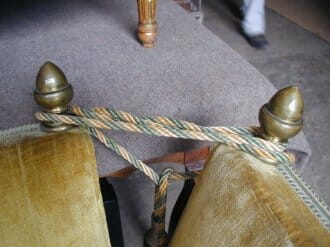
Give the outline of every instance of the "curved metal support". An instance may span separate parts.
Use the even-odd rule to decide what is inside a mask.
[[[137,0],[138,8],[139,23],[138,24],[138,37],[139,39],[142,43],[144,47],[149,48],[154,47],[154,44],[156,39],[157,33],[157,29],[156,12],[157,0]]]
[[[62,70],[54,64],[50,62],[46,62],[40,68],[36,78],[36,87],[34,91],[34,98],[38,105],[42,107],[44,111],[51,113],[59,114],[68,112],[70,103],[73,97],[73,87],[68,83],[66,78]],[[73,126],[61,123],[56,123],[44,122],[40,124],[44,131],[50,132],[54,132],[63,131],[73,128]]]

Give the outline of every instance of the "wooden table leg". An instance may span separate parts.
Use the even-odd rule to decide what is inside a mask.
[[[138,24],[138,37],[139,39],[142,43],[144,47],[149,48],[153,47],[156,39],[157,33],[156,9],[157,2],[156,0],[137,0],[138,8],[139,23]]]

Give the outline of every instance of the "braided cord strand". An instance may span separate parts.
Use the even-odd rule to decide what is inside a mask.
[[[286,149],[286,145],[280,144],[274,144],[265,140],[253,136],[257,134],[256,128],[231,127],[221,126],[200,126],[196,124],[182,120],[174,119],[161,116],[156,117],[142,116],[141,117],[133,115],[127,112],[99,107],[90,109],[85,109],[78,107],[71,107],[71,112],[78,116],[90,118],[99,119],[106,121],[119,121],[128,122],[136,124],[142,124],[146,125],[154,123],[160,124],[164,126],[186,130],[208,133],[215,135],[223,134],[228,136],[233,135],[235,136],[234,141],[241,143],[254,145],[272,151],[277,151],[282,152]]]
[[[167,245],[167,234],[165,230],[165,223],[166,209],[167,195],[169,180],[174,170],[168,168],[164,170],[160,176],[159,184],[155,186],[154,201],[154,209],[152,215],[152,226],[147,232],[145,236],[145,240],[146,246],[152,246],[163,247]]]
[[[198,171],[191,171],[179,172],[175,172],[173,171],[169,177],[169,182],[181,180],[193,179],[197,178],[200,174],[202,172]]]
[[[125,148],[118,144],[113,141],[102,133],[102,132],[95,128],[89,128],[89,133],[95,137],[107,147],[111,149],[116,153],[133,165],[135,167],[141,171],[152,180],[155,184],[159,184],[159,176],[153,169],[148,166],[142,161],[138,159],[126,150]]]
[[[250,143],[249,144],[240,142],[240,138],[243,134],[239,135],[227,134],[223,134],[212,132],[207,132],[193,131],[189,129],[180,129],[175,127],[171,127],[154,122],[148,124],[110,120],[106,121],[99,116],[96,118],[79,117],[75,116],[50,114],[51,113],[36,113],[36,117],[41,121],[60,122],[77,125],[86,125],[90,127],[117,130],[121,130],[140,133],[144,133],[150,135],[154,135],[168,137],[209,141],[213,141],[223,143],[258,157],[280,163],[290,163],[294,162],[294,157],[292,154],[282,151],[278,151],[268,148],[276,145],[268,141],[267,142],[271,145],[261,145],[261,142],[257,146]]]

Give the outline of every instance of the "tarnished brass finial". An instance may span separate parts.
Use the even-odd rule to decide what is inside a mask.
[[[36,78],[36,87],[34,91],[34,98],[38,105],[40,105],[46,112],[59,114],[64,113],[69,109],[69,105],[73,97],[73,90],[72,86],[68,83],[66,78],[64,74],[61,69],[54,64],[50,62],[46,62],[40,68]],[[71,128],[73,126],[60,123],[53,123],[43,122],[42,125],[43,130],[50,132],[62,131]]]
[[[279,91],[271,98],[269,102],[262,106],[259,112],[259,120],[261,127],[261,135],[263,138],[277,142],[286,142],[289,138],[294,136],[299,133],[303,126],[303,122],[302,118],[304,105],[302,95],[300,89],[292,86],[283,89]]]

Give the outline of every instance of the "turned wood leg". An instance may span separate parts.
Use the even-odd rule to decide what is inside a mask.
[[[138,29],[137,31],[139,40],[141,41],[144,47],[149,48],[153,47],[156,39],[157,33],[156,9],[157,1],[155,0],[137,0],[138,8],[138,14],[139,18]]]

